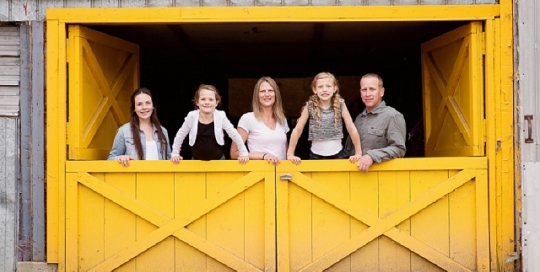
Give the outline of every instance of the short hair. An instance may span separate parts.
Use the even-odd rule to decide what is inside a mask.
[[[202,84],[201,84],[195,93],[192,101],[195,108],[196,109],[198,109],[197,103],[200,96],[200,92],[203,90],[207,90],[212,91],[214,92],[217,104],[218,107],[221,103],[221,97],[216,87],[212,85]]]
[[[378,81],[379,85],[378,83],[379,88],[383,88],[383,80],[378,74],[374,73],[368,73],[364,75],[363,75],[360,81],[365,78],[374,78],[378,79]]]

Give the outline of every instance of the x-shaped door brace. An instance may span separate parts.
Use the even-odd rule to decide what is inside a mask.
[[[73,183],[67,186],[76,186],[80,183],[120,206],[154,225],[159,227],[140,240],[135,242],[123,250],[111,256],[101,263],[91,268],[90,271],[111,271],[132,259],[171,235],[181,240],[220,262],[238,271],[261,271],[260,269],[248,263],[213,243],[186,229],[188,225],[257,183],[267,178],[265,172],[252,172],[240,178],[211,197],[195,205],[172,220],[152,208],[115,188],[99,179],[87,173],[79,173],[76,180],[66,181]],[[76,203],[71,203],[72,208],[76,208]],[[272,182],[275,177],[272,172]]]
[[[427,145],[430,150],[434,149],[442,129],[447,114],[449,111],[460,131],[464,137],[467,144],[472,145],[472,141],[470,127],[464,115],[454,97],[458,83],[462,74],[464,67],[468,62],[470,39],[470,35],[465,37],[464,37],[458,54],[448,81],[445,80],[444,76],[438,67],[436,61],[430,52],[424,53],[424,62],[428,69],[442,97],[442,99],[438,107],[435,122],[433,125],[430,138]]]
[[[80,39],[84,62],[88,64],[89,68],[103,98],[98,107],[85,128],[82,137],[82,146],[85,147],[89,146],[96,133],[111,107],[112,107],[112,111],[113,117],[118,126],[124,124],[127,120],[123,113],[121,108],[115,98],[129,76],[133,74],[134,67],[138,61],[135,54],[129,54],[111,84],[109,85],[101,67],[90,45],[86,39]]]
[[[475,169],[465,169],[430,189],[415,199],[384,218],[379,218],[371,213],[367,210],[341,196],[325,186],[298,172],[291,173],[292,177],[291,181],[297,185],[367,225],[370,227],[316,260],[299,271],[322,271],[354,252],[379,236],[384,235],[388,237],[447,271],[472,271],[467,268],[428,246],[395,227],[399,224],[464,184],[475,177]]]

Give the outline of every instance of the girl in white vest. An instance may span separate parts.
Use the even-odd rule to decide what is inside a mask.
[[[175,137],[173,144],[173,148],[171,161],[177,165],[183,158],[180,154],[182,142],[189,133],[189,145],[193,147],[193,159],[198,160],[215,160],[224,159],[223,145],[224,145],[224,130],[228,134],[235,144],[239,146],[240,154],[238,159],[241,164],[246,163],[249,159],[247,150],[243,142],[241,137],[226,116],[225,112],[215,109],[221,103],[221,98],[217,90],[214,86],[201,84],[195,94],[193,101],[196,110],[189,112]]]
[[[323,72],[316,75],[312,83],[312,88],[313,94],[303,108],[296,125],[291,134],[289,146],[287,153],[287,158],[296,164],[300,163],[302,159],[295,155],[295,149],[306,123],[309,119],[309,131],[308,140],[312,142],[310,152],[310,159],[338,159],[343,158],[343,148],[342,144],[343,132],[343,121],[344,121],[355,148],[355,154],[349,157],[350,162],[354,162],[360,159],[362,155],[360,137],[344,101],[339,94],[338,82],[332,73]]]

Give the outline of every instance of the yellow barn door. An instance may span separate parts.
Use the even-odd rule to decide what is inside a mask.
[[[130,95],[139,85],[139,49],[138,45],[83,27],[74,25],[69,27],[69,50],[68,54],[69,72],[69,126],[68,131],[69,159],[84,160],[92,160],[105,159],[111,147],[117,128],[128,121],[130,117]]]
[[[437,37],[421,45],[422,60],[424,109],[425,125],[425,156],[484,156],[484,104],[483,56],[483,35],[481,22],[471,22],[471,23]]]

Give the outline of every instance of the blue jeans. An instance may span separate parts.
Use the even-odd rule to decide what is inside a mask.
[[[311,151],[310,152],[309,159],[341,159],[344,157],[343,153],[343,149],[336,153],[338,154],[328,156],[324,156],[316,154]]]

